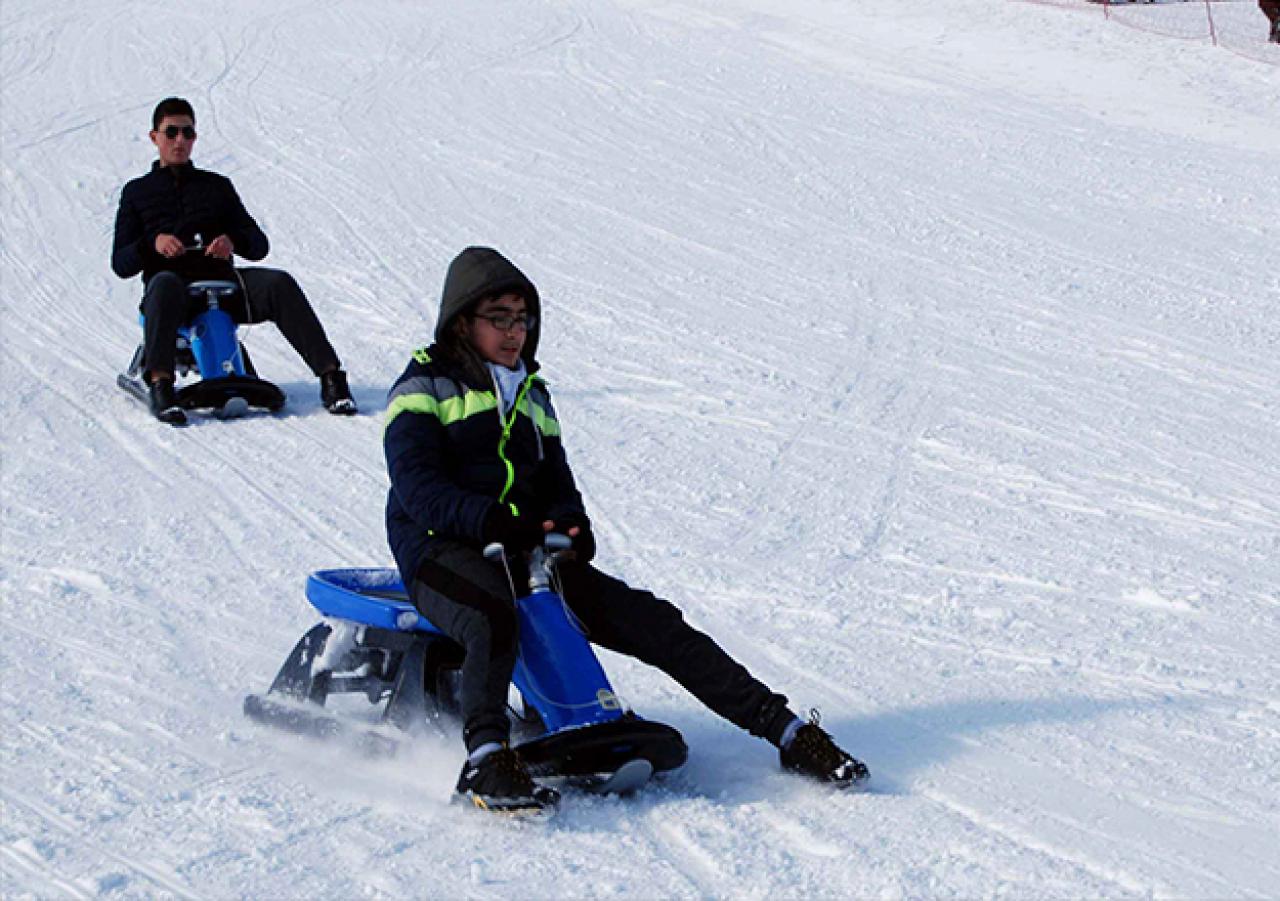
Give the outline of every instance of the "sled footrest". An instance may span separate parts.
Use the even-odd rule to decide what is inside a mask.
[[[204,380],[179,388],[175,394],[176,403],[185,409],[208,409],[227,410],[229,405],[241,415],[248,406],[273,411],[283,408],[287,399],[279,387],[269,382],[252,376],[242,375],[228,375]]]
[[[602,773],[616,773],[629,761],[646,760],[654,771],[664,771],[680,767],[687,759],[688,749],[680,733],[670,726],[641,719],[633,714],[627,714],[617,720],[554,732],[521,744],[516,748],[534,776],[551,775],[566,777],[590,777]]]

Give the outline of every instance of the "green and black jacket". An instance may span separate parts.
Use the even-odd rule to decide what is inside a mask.
[[[481,543],[484,518],[496,504],[508,504],[519,516],[545,520],[571,514],[586,515],[561,442],[561,429],[545,382],[538,375],[531,348],[536,348],[536,332],[531,332],[524,348],[527,376],[508,415],[502,415],[495,385],[464,366],[448,359],[438,343],[418,351],[389,393],[384,445],[391,485],[386,512],[388,540],[402,575],[408,583],[439,538]],[[436,331],[439,340],[452,319],[482,296],[514,289],[523,295],[532,313],[538,313],[536,289],[506,260],[486,248],[467,248],[451,267]]]

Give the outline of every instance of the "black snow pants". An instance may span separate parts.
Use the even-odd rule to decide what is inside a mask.
[[[289,343],[300,355],[315,375],[340,367],[340,362],[308,300],[292,276],[281,270],[258,267],[236,269],[243,290],[222,302],[222,308],[239,325],[273,321]],[[174,372],[177,330],[207,308],[204,298],[188,296],[186,279],[172,272],[159,272],[147,284],[141,307],[144,317],[144,371]]]
[[[785,697],[769,690],[706,635],[688,625],[677,607],[649,592],[635,589],[589,565],[566,562],[559,569],[566,602],[584,627],[590,642],[638,659],[667,673],[713,711],[743,729],[776,743],[792,716]],[[507,741],[510,730],[506,709],[509,685],[517,655],[517,618],[505,572],[499,564],[486,560],[476,548],[456,542],[436,541],[411,583],[410,592],[417,608],[440,630],[463,647],[465,655],[461,673],[461,706],[468,751],[490,741]]]

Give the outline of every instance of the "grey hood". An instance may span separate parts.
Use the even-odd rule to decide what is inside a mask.
[[[495,250],[487,247],[471,246],[463,250],[450,264],[443,287],[440,310],[435,329],[435,341],[442,343],[446,340],[450,323],[477,301],[494,294],[515,293],[525,299],[533,324],[528,332],[521,356],[532,370],[540,334],[541,322],[541,306],[538,291],[531,281],[512,263]]]

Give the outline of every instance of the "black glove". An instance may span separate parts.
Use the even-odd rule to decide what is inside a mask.
[[[515,516],[506,505],[496,504],[486,515],[482,525],[482,540],[487,545],[494,542],[501,543],[508,554],[526,552],[542,544],[546,534],[541,523],[527,517]]]
[[[596,551],[596,544],[589,520],[585,514],[569,513],[557,517],[554,521],[553,531],[568,535],[571,528],[578,528],[578,534],[572,537],[572,550],[576,561],[583,564],[590,562],[594,558]]]

